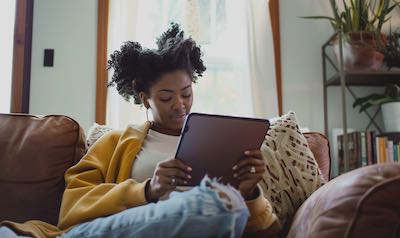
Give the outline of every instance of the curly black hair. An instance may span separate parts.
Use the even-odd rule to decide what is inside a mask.
[[[190,38],[184,38],[184,33],[176,23],[171,23],[170,28],[159,37],[156,42],[158,47],[157,49],[145,49],[137,42],[128,41],[123,44],[120,49],[115,51],[110,56],[110,60],[108,60],[108,69],[114,69],[112,78],[107,86],[116,86],[117,91],[125,100],[129,101],[133,97],[135,105],[142,103],[139,97],[139,92],[143,92],[148,93],[151,86],[159,80],[162,74],[179,70],[186,70],[194,83],[199,78],[206,69],[201,58],[202,54],[199,46],[197,46],[194,40]]]

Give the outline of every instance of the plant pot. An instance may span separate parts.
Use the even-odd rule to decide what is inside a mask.
[[[391,103],[386,103],[381,105],[383,120],[384,124],[385,132],[400,132],[400,102],[389,102]]]
[[[386,63],[387,67],[391,68],[394,67],[400,67],[400,54],[398,53],[396,54],[390,55],[386,55],[384,60]]]
[[[374,32],[351,32],[346,34],[347,39],[343,41],[343,62],[344,70],[376,70],[380,69],[383,63],[384,55],[377,50],[378,48],[379,42]],[[339,62],[340,53],[339,50],[339,41],[337,37],[332,43],[337,62]],[[383,45],[386,40],[385,36],[381,34],[382,38],[381,37],[380,41]]]

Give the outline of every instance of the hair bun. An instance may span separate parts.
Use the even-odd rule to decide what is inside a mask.
[[[202,72],[206,69],[201,58],[201,50],[191,38],[184,39],[184,33],[176,23],[171,23],[170,27],[166,32],[162,33],[156,41],[158,49],[143,49],[139,43],[130,41],[124,42],[120,49],[113,52],[110,56],[110,60],[108,60],[108,69],[114,69],[113,77],[107,86],[116,86],[117,92],[128,101],[132,98],[136,104],[142,103],[138,95],[142,91],[148,93],[151,86],[165,73],[177,70],[186,70],[194,83],[198,76],[202,76]]]
[[[162,33],[160,37],[158,39],[157,37],[156,43],[158,47],[158,50],[161,51],[166,48],[169,48],[174,45],[183,40],[184,34],[184,33],[180,28],[179,24],[175,23],[171,23],[170,26],[170,27],[166,32]]]

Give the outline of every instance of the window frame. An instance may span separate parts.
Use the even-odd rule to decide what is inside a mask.
[[[96,123],[101,124],[106,124],[106,112],[107,90],[108,74],[106,70],[107,60],[107,44],[108,28],[109,6],[109,0],[98,1],[98,24],[97,47],[97,72],[96,95]],[[281,71],[281,57],[280,34],[279,11],[279,0],[268,0],[271,22],[273,35],[274,49],[275,64],[276,78],[279,114],[282,114],[282,94]]]
[[[14,34],[13,58],[12,75],[11,102],[11,113],[29,113],[30,84],[31,72],[31,61],[32,39],[33,13],[34,0],[16,0],[16,7],[15,21]]]

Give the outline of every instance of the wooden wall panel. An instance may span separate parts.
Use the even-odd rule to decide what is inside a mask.
[[[279,8],[279,0],[269,0],[269,6],[272,29],[274,46],[275,63],[276,79],[277,90],[278,102],[279,115],[283,114],[282,113],[282,83],[281,62],[281,54],[280,33]]]
[[[31,68],[31,59],[32,37],[33,13],[33,8],[34,0],[16,0],[16,12],[15,17],[14,38],[13,60],[12,77],[11,102],[11,112],[22,113],[29,113],[30,80]]]
[[[107,45],[108,27],[109,5],[109,0],[98,0],[98,16],[97,39],[97,69],[96,76],[97,74],[96,85],[96,110],[95,117],[96,123],[101,124],[106,124],[106,112],[107,90],[108,74],[106,69],[107,67]]]

